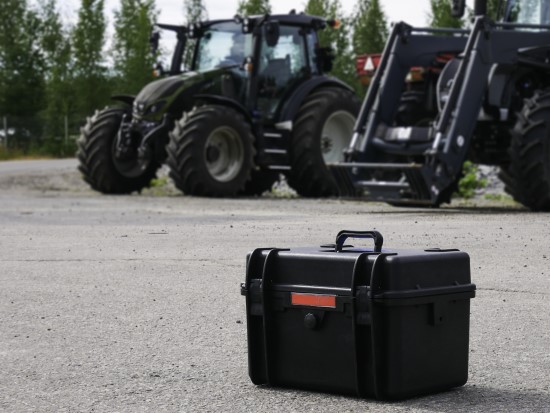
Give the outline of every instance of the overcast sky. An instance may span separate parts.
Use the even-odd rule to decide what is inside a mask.
[[[429,0],[380,0],[389,22],[404,21],[415,26],[425,26],[429,9]],[[156,0],[157,7],[160,11],[159,22],[175,24],[180,24],[184,22],[183,9],[183,0]],[[209,18],[214,19],[232,17],[236,11],[239,0],[204,0],[208,12]],[[297,12],[303,11],[306,0],[271,0],[271,4],[273,13],[286,13],[295,8]],[[71,21],[76,21],[76,12],[80,4],[80,0],[58,0],[64,17]],[[118,8],[119,0],[105,0],[106,8],[106,15],[111,25],[113,18],[113,10]],[[357,0],[341,0],[344,13],[350,15],[353,11]]]

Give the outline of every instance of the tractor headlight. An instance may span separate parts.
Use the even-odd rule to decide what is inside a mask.
[[[166,101],[160,101],[155,103],[150,106],[149,107],[146,112],[145,115],[151,115],[155,114],[163,109],[166,104]]]
[[[134,101],[133,106],[133,115],[136,116],[141,116],[144,114],[145,108],[145,103],[141,102]]]

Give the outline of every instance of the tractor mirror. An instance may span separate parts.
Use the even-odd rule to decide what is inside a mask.
[[[474,14],[475,16],[486,15],[487,13],[487,0],[475,0],[474,7]]]
[[[156,29],[152,31],[149,41],[150,45],[150,49],[153,56],[155,56],[156,55],[158,50],[160,37],[160,32]]]
[[[463,16],[465,12],[465,0],[453,0],[452,2],[452,6],[451,13],[452,17],[459,18],[463,17]]]
[[[264,26],[264,33],[266,42],[268,47],[274,47],[277,45],[280,36],[279,25],[278,21],[268,21]]]
[[[333,50],[329,47],[321,47],[315,49],[315,58],[318,70],[322,73],[330,72],[333,67],[333,61],[335,57]]]

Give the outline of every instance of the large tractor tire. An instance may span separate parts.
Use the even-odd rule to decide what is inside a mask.
[[[527,100],[519,115],[512,133],[512,139],[510,149],[510,172],[508,177],[513,179],[513,183],[508,182],[506,187],[511,195],[519,202],[535,211],[550,211],[550,88],[535,93],[533,97]]]
[[[133,159],[118,159],[115,155],[117,137],[124,113],[129,113],[128,109],[114,108],[108,108],[87,119],[85,126],[81,128],[81,134],[78,140],[77,156],[79,161],[79,169],[87,183],[95,190],[107,194],[127,194],[141,190],[149,185],[160,165],[152,159],[141,159],[137,156]]]
[[[231,108],[218,105],[207,105],[196,108],[178,121],[170,135],[170,141],[167,148],[170,176],[179,190],[188,195],[216,197],[232,197],[245,190],[246,184],[251,179],[251,172],[254,166],[254,139],[249,122],[244,118],[242,114]]]
[[[343,151],[348,147],[352,137],[354,125],[360,108],[360,102],[353,92],[342,88],[332,87],[315,90],[309,95],[302,105],[294,121],[290,150],[291,170],[288,174],[289,185],[295,189],[300,195],[308,197],[318,197],[337,196],[339,192],[338,186],[326,164],[343,161],[344,157]]]

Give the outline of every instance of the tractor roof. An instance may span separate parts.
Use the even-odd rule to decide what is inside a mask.
[[[267,16],[266,20],[277,21],[282,24],[297,25],[301,26],[312,27],[317,30],[321,29],[330,24],[330,20],[317,16],[308,15],[303,13],[298,14],[296,13],[292,13],[288,14],[276,14]],[[235,19],[226,19],[202,21],[201,24],[202,27],[207,27],[213,24],[234,21],[241,16],[235,16]],[[243,16],[242,19],[249,19],[253,21],[258,21],[264,18],[264,15],[254,15],[250,16]]]

